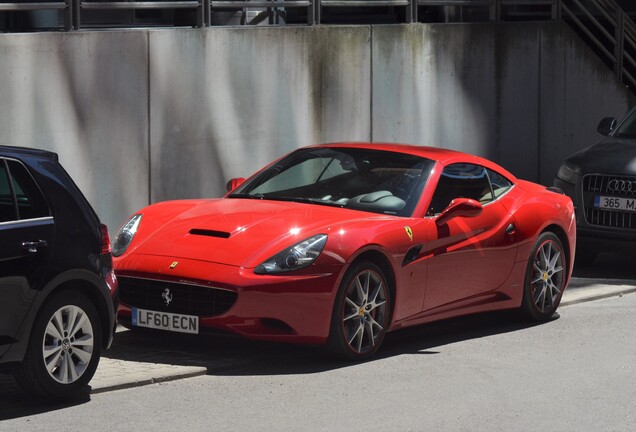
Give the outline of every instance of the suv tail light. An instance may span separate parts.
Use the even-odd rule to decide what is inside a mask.
[[[110,239],[107,226],[104,224],[100,224],[101,242],[101,254],[110,254],[111,252],[111,246]]]

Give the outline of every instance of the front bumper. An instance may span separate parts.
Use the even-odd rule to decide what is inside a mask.
[[[179,284],[200,286],[236,293],[236,299],[229,309],[215,316],[200,316],[199,323],[200,332],[220,330],[255,339],[313,344],[323,344],[328,338],[333,305],[343,265],[322,265],[283,275],[256,275],[251,269],[194,260],[179,259],[177,266],[173,257],[134,254],[115,261],[116,273],[120,281],[120,303],[118,313],[120,323],[131,326],[131,307],[145,308],[140,304],[131,304],[134,300],[127,301],[126,287],[121,280],[132,277],[138,284],[145,280],[165,281]],[[156,289],[148,294],[161,298],[163,291]],[[164,312],[170,312],[170,304],[162,306]]]
[[[602,192],[584,192],[583,177],[577,174],[576,179],[576,184],[567,183],[558,178],[554,180],[554,185],[562,189],[572,200],[575,206],[577,231],[577,248],[585,250],[610,251],[618,249],[632,249],[636,243],[636,225],[630,227],[626,224],[624,226],[611,226],[614,219],[608,218],[608,225],[602,225],[602,218],[599,218],[599,224],[594,224],[590,222],[586,216],[586,209],[590,209],[593,205],[594,195],[605,194]],[[612,225],[619,225],[617,222]]]

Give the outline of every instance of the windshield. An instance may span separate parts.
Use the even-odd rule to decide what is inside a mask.
[[[614,136],[618,137],[631,138],[636,138],[636,110],[633,110],[625,120],[621,124],[614,134]]]
[[[313,148],[297,150],[239,187],[227,197],[293,201],[341,207],[377,213],[404,216],[411,216],[434,165],[434,161],[408,154],[358,148],[332,148]]]

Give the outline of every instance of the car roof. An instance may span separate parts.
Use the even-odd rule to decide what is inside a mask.
[[[8,146],[0,145],[0,156],[9,157],[13,157],[21,160],[25,158],[34,158],[45,159],[54,161],[58,161],[58,156],[56,153],[44,150],[31,148],[12,146]]]
[[[444,166],[456,163],[474,163],[491,169],[498,172],[508,178],[509,180],[516,181],[516,177],[501,166],[487,159],[464,152],[436,147],[422,146],[407,144],[373,142],[339,142],[324,144],[309,147],[335,147],[364,148],[374,150],[379,150],[403,153],[422,157],[440,162]]]

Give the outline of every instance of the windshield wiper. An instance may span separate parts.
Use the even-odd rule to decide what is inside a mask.
[[[264,195],[263,194],[259,194],[239,193],[236,193],[228,195],[228,198],[235,198],[256,199],[261,199],[259,200],[265,199]]]
[[[319,198],[292,197],[266,197],[265,199],[281,201],[285,201],[303,203],[322,205],[336,207],[344,207],[345,203],[339,203],[331,201],[326,201]]]

